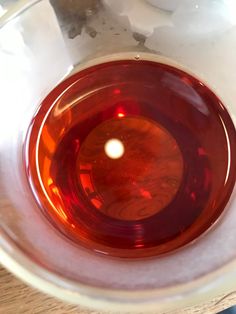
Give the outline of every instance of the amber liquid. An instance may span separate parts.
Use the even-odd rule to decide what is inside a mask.
[[[105,63],[94,66],[77,73],[60,84],[45,98],[35,116],[29,129],[25,146],[27,175],[36,200],[43,213],[62,234],[77,244],[101,253],[119,257],[139,257],[154,256],[174,250],[190,242],[209,228],[218,218],[227,204],[235,182],[236,170],[236,135],[234,126],[228,113],[218,98],[203,83],[186,73],[170,66],[149,61],[124,60]]]

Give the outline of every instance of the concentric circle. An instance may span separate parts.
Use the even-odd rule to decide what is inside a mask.
[[[224,106],[211,90],[197,79],[186,73],[169,65],[148,61],[121,60],[97,65],[77,73],[58,85],[45,99],[33,121],[28,136],[29,145],[27,153],[29,157],[28,171],[32,188],[39,204],[44,213],[63,234],[78,244],[101,253],[122,257],[138,257],[153,256],[172,251],[190,242],[209,228],[217,219],[225,208],[235,183],[236,164],[235,166],[236,138],[235,129],[231,119]]]

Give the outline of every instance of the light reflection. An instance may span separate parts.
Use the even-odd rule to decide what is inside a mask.
[[[116,115],[118,118],[122,118],[126,116],[126,114],[125,109],[121,106],[119,106],[116,110]]]
[[[98,209],[101,208],[102,204],[102,200],[99,199],[99,196],[95,189],[91,172],[92,172],[92,166],[89,164],[81,164],[80,167],[80,174],[79,172],[80,183],[84,191],[84,192],[90,200],[93,205]]]
[[[104,86],[95,88],[90,90],[86,93],[83,93],[81,96],[80,94],[71,101],[65,101],[63,97],[69,90],[78,84],[79,80],[79,79],[70,85],[64,90],[63,91],[54,102],[51,107],[52,109],[53,107],[53,115],[55,118],[59,116],[64,114],[67,110],[71,109],[86,99],[87,99],[98,93],[103,89],[107,89],[113,86],[115,84],[108,84]]]
[[[44,146],[46,149],[50,154],[51,156],[54,152],[56,147],[56,143],[52,136],[51,135],[49,131],[47,126],[44,127],[44,132],[42,134],[42,140],[44,144]]]
[[[152,199],[151,193],[148,191],[142,188],[140,188],[139,191],[140,191],[140,195],[147,199]]]
[[[53,183],[53,181],[51,177],[49,177],[48,180],[48,186],[50,187]]]
[[[2,5],[0,5],[0,16],[3,16],[4,14],[7,10],[2,7]]]
[[[180,96],[185,100],[189,102],[199,111],[203,114],[207,116],[210,114],[208,109],[203,100],[200,94],[197,93],[193,87],[192,87],[187,78],[183,78],[180,82],[179,78],[174,75],[170,73],[166,73],[163,79],[163,83],[165,84],[167,88],[171,90],[179,96]],[[186,83],[183,86],[182,82]]]
[[[107,156],[112,159],[118,159],[122,157],[125,151],[124,144],[118,139],[109,139],[105,144],[104,149]]]
[[[115,88],[117,89],[114,89],[113,93],[116,95],[117,95],[121,94],[121,90],[119,88]]]
[[[119,112],[117,115],[120,119],[121,118],[125,116],[124,113]]]
[[[97,209],[101,208],[102,204],[103,203],[99,200],[95,198],[93,198],[92,200],[91,198],[91,202]]]
[[[227,171],[225,181],[225,185],[227,182],[229,177],[231,164],[231,151],[230,142],[226,127],[224,122],[221,117],[222,116],[219,116],[221,120],[225,133],[227,143],[228,153],[228,160]]]
[[[54,209],[59,216],[62,220],[67,221],[68,219],[68,217],[64,211],[60,203],[62,202],[62,201],[59,190],[58,189],[54,184],[51,178],[51,183],[52,181],[51,187],[50,185],[51,190],[56,197],[56,199],[54,199],[54,203],[56,200],[56,203],[54,207]]]

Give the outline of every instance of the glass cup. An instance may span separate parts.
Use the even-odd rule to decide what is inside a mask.
[[[1,7],[0,31],[0,174],[0,260],[3,265],[23,280],[49,294],[73,303],[102,310],[147,311],[162,311],[173,310],[205,301],[219,294],[229,292],[235,288],[236,234],[235,189],[221,218],[211,229],[194,242],[172,253],[149,259],[119,259],[103,256],[75,245],[56,231],[40,211],[29,188],[24,168],[23,145],[29,125],[42,99],[60,82],[68,76],[80,70],[105,61],[126,59],[137,60],[151,60],[172,65],[194,75],[207,84],[221,99],[235,123],[236,102],[236,60],[235,56],[236,44],[236,5],[234,1],[192,0],[151,0],[147,1],[129,0],[71,0],[43,0],[39,1],[10,1],[9,8]]]

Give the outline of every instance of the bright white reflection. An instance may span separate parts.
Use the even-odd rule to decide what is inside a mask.
[[[0,16],[2,16],[6,11],[2,6],[1,4],[0,6]]]
[[[104,149],[107,156],[112,159],[118,159],[122,157],[125,151],[123,143],[118,139],[109,139],[105,144]]]

